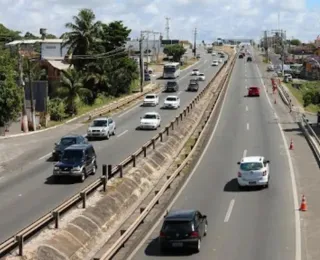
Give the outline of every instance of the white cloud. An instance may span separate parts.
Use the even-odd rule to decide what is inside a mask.
[[[59,0],[0,0],[1,7],[0,12],[1,22],[9,28],[25,32],[29,31],[37,34],[41,27],[47,28],[49,32],[60,36],[64,31],[64,24],[72,20],[72,16],[77,14],[80,8],[89,8],[93,9],[98,19],[104,22],[109,22],[115,20],[123,20],[125,25],[132,29],[133,37],[138,37],[140,30],[148,30],[161,31],[165,36],[165,16],[170,17],[170,37],[193,40],[193,29],[197,27],[199,40],[210,41],[218,37],[224,38],[238,36],[254,38],[260,37],[265,29],[269,30],[278,28],[278,13],[280,13],[280,27],[287,31],[287,35],[296,37],[305,40],[313,40],[320,32],[320,10],[315,9],[309,10],[306,2],[311,0],[213,0],[126,0],[119,1],[111,0],[69,0],[65,1]]]

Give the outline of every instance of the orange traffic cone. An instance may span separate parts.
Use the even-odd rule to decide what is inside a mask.
[[[291,137],[291,139],[289,149],[289,150],[293,150],[294,148],[293,141]]]
[[[307,205],[306,200],[304,195],[302,195],[302,199],[300,207],[300,209],[298,210],[303,211],[307,211]]]

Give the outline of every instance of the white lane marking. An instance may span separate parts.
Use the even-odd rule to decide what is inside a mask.
[[[47,158],[47,157],[51,156],[51,152],[39,158],[38,160],[42,160]]]
[[[243,158],[246,157],[247,153],[247,150],[244,150],[243,153]]]
[[[246,106],[246,111],[248,111],[248,106]]]
[[[190,173],[188,177],[185,181],[183,185],[180,189],[176,194],[167,208],[171,208],[173,205],[177,200],[185,188],[188,184],[195,173],[207,152],[212,141],[214,137],[216,131],[221,119],[221,117],[222,113],[223,115],[225,102],[229,92],[229,87],[230,81],[229,81],[226,93],[222,101],[221,109],[210,137],[199,158],[191,173]],[[126,260],[131,260],[145,243],[149,238],[154,231],[163,219],[165,212],[162,217],[160,217],[158,221],[150,228],[150,230],[144,237],[129,256]]]
[[[233,198],[230,202],[226,215],[224,221],[226,224],[229,220],[234,206],[235,201]]]
[[[295,260],[301,260],[301,231],[300,218],[299,205],[297,187],[292,159],[289,152],[289,149],[285,149],[288,162],[289,166],[291,182],[292,186],[293,197],[295,221]],[[262,78],[258,65],[256,64],[257,71],[262,84],[264,86],[264,90],[268,101],[271,108],[274,112],[275,115],[277,115],[274,109],[270,99],[267,92],[266,87]],[[289,144],[285,137],[284,132],[279,122],[277,122],[285,147],[289,147]]]
[[[121,137],[122,136],[128,132],[128,130],[126,130],[121,133],[117,135],[117,137]]]
[[[247,130],[249,130],[249,124],[248,122],[246,126]]]

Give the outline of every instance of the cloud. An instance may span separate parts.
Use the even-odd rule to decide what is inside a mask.
[[[65,31],[64,24],[72,20],[72,16],[76,15],[80,8],[92,8],[98,19],[104,22],[109,22],[115,20],[123,20],[125,25],[132,29],[132,37],[137,37],[141,30],[153,30],[165,34],[166,17],[170,17],[170,38],[193,40],[193,28],[197,28],[199,40],[211,41],[219,37],[225,38],[239,36],[250,38],[256,38],[262,36],[262,30],[278,29],[278,14],[280,14],[280,27],[286,31],[289,37],[296,37],[306,41],[314,39],[320,32],[320,6],[312,6],[311,0],[207,0],[124,0],[120,1],[108,0],[70,0],[66,1],[58,0],[0,0],[1,8],[0,15],[2,23],[7,27],[24,32],[28,31],[37,34],[40,28],[47,28],[49,32],[59,36]]]

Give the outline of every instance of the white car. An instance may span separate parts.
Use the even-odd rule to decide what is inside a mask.
[[[149,112],[144,115],[144,116],[140,118],[140,129],[152,129],[156,130],[157,128],[161,126],[161,118],[159,114],[160,113],[154,112]]]
[[[198,76],[200,72],[199,73],[199,69],[193,69],[191,73],[191,76]]]
[[[157,106],[159,103],[159,98],[157,94],[148,94],[144,97],[143,106]]]
[[[164,108],[172,108],[176,109],[180,107],[180,98],[177,96],[167,96],[164,102],[163,107]]]
[[[205,79],[205,74],[204,73],[200,73],[198,77],[198,80],[201,81],[205,81],[206,77]]]
[[[216,56],[217,54],[214,52],[213,51],[212,56]]]
[[[104,138],[109,139],[110,135],[115,135],[116,133],[116,124],[112,118],[102,117],[100,118],[98,118],[94,119],[92,123],[89,127],[87,131],[87,139],[89,140],[95,138]]]
[[[268,187],[269,185],[270,174],[269,173],[269,165],[270,161],[261,156],[248,156],[250,157],[245,157],[240,161],[242,162],[238,162],[239,168],[237,178],[239,189],[240,189],[245,186],[259,186]]]
[[[213,66],[218,66],[219,65],[218,60],[213,60],[212,65]]]
[[[221,59],[219,59],[218,62],[221,63],[224,61]]]

